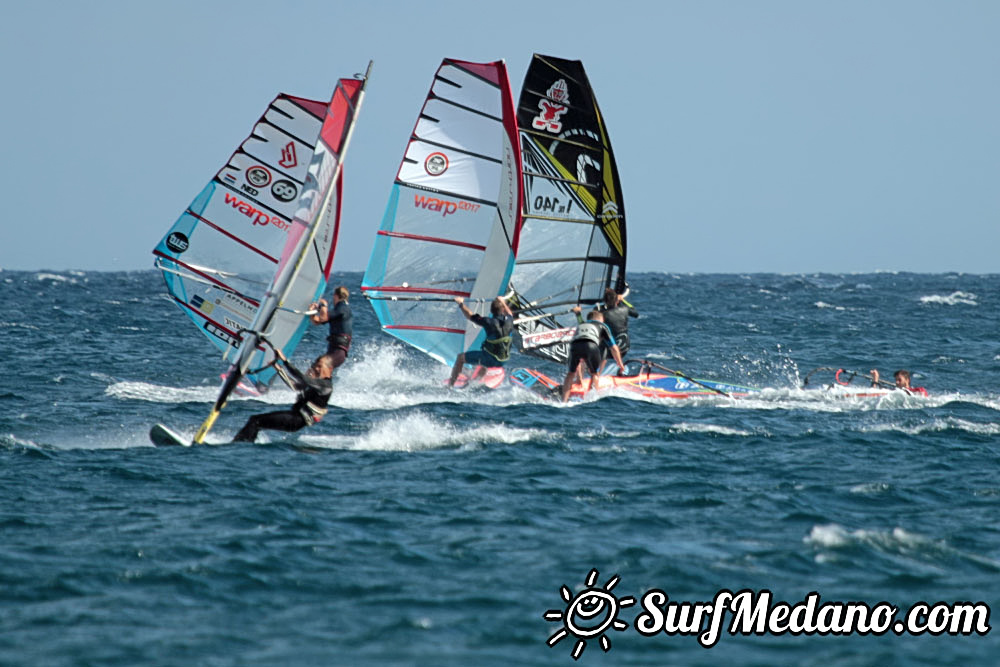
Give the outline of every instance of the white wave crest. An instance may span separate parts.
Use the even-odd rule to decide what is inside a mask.
[[[604,439],[613,438],[628,439],[638,437],[642,434],[638,431],[625,431],[619,432],[611,431],[602,426],[600,428],[579,432],[577,436],[586,439]]]
[[[995,435],[1000,434],[1000,424],[994,423],[980,423],[954,417],[948,417],[941,419],[934,419],[928,422],[914,425],[892,424],[876,424],[860,430],[864,432],[900,432],[909,435],[915,435],[945,431],[954,429],[980,435]]]
[[[501,423],[484,424],[470,427],[456,427],[445,421],[420,413],[414,413],[398,418],[390,418],[375,424],[371,431],[360,436],[347,436],[307,435],[300,437],[303,442],[313,446],[334,449],[366,451],[395,451],[412,452],[445,448],[474,448],[488,444],[510,444],[532,440],[547,440],[555,437],[543,430],[511,427]]]
[[[960,291],[956,291],[951,294],[946,296],[936,295],[931,295],[920,297],[919,302],[926,304],[959,305],[965,305],[978,306],[976,294]]]
[[[813,304],[818,308],[824,309],[831,308],[840,311],[844,311],[847,309],[842,306],[838,306],[821,301],[818,301]]]
[[[850,488],[850,493],[862,495],[879,495],[890,490],[891,486],[887,483],[881,482],[873,482],[871,483],[859,484]]]
[[[40,281],[47,280],[58,282],[76,283],[77,281],[73,278],[56,274],[42,272],[36,275],[36,279]]]
[[[217,391],[217,387],[207,387],[176,388],[144,382],[136,382],[125,381],[113,383],[105,389],[105,395],[126,400],[141,400],[160,403],[210,402],[214,401]]]
[[[802,539],[805,543],[824,548],[841,548],[859,544],[865,544],[889,551],[895,551],[934,544],[931,540],[923,536],[907,531],[899,526],[889,530],[867,530],[861,529],[850,531],[837,524],[813,526],[808,536]]]
[[[749,431],[711,424],[679,422],[670,427],[670,431],[676,433],[708,433],[712,434],[730,436],[748,437],[756,434]]]
[[[809,535],[803,538],[803,542],[818,548],[834,551],[855,546],[866,546],[885,553],[937,563],[949,562],[956,557],[995,570],[1000,570],[1000,563],[994,559],[969,552],[965,552],[948,545],[945,540],[937,540],[896,527],[889,530],[866,530],[862,529],[850,531],[837,524],[813,526]],[[820,553],[814,558],[818,563],[831,560],[830,556]]]

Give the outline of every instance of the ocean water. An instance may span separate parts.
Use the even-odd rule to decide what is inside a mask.
[[[720,590],[749,590],[794,605],[815,591],[823,602],[893,604],[903,614],[915,602],[996,604],[1000,598],[1000,275],[924,274],[778,275],[633,275],[631,299],[643,316],[632,321],[633,353],[689,374],[766,388],[754,398],[658,402],[611,396],[570,406],[552,405],[508,386],[493,393],[445,391],[446,368],[380,334],[370,307],[355,296],[356,346],[336,377],[331,414],[318,427],[293,435],[266,433],[257,444],[155,449],[146,439],[150,425],[161,421],[190,436],[207,413],[225,364],[163,291],[157,272],[0,272],[0,665],[889,665],[1000,664],[1000,633],[847,635],[722,633],[713,648],[702,648],[695,631],[647,636],[637,630],[646,593],[659,589],[673,602],[711,602]],[[818,366],[911,371],[932,396],[866,398],[800,389],[805,373]],[[292,393],[279,387],[262,399],[232,400],[208,440],[222,445],[250,414],[289,404]],[[618,627],[587,620],[580,592],[598,587]],[[293,357],[303,364],[323,347],[324,332],[316,327]],[[334,276],[357,293],[360,273]]]

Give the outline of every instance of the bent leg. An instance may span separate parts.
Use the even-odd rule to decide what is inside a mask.
[[[575,369],[571,367],[571,368],[567,373],[564,379],[561,393],[563,402],[567,401],[571,392],[574,378],[579,374],[582,374],[582,369],[584,361],[580,360],[577,364]]]
[[[288,410],[254,415],[249,418],[247,422],[234,438],[232,442],[254,442],[260,430],[265,429],[278,430],[288,432],[293,432],[301,429],[306,425],[304,419],[299,413]]]

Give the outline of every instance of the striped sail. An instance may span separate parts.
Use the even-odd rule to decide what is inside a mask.
[[[582,63],[535,54],[528,69],[519,101],[518,113],[526,210],[511,287],[515,292],[517,323],[522,351],[560,362],[567,360],[567,332],[571,333],[577,321],[568,311],[571,305],[599,303],[607,286],[622,291],[625,285],[626,229],[620,181],[607,131]]]
[[[371,302],[383,330],[444,363],[452,364],[460,352],[478,348],[483,340],[483,329],[467,321],[452,300],[457,296],[465,297],[471,310],[487,314],[490,301],[507,290],[518,242],[521,207],[520,167],[514,106],[505,64],[501,61],[484,64],[445,59],[439,68],[412,133],[394,184],[362,284],[362,291]]]
[[[364,80],[341,79],[329,104],[281,94],[271,103],[250,134],[175,223],[154,250],[156,266],[162,270],[169,294],[205,335],[226,354],[239,349],[234,368],[238,371],[228,390],[245,374],[263,390],[274,375],[273,368],[265,368],[274,355],[258,338],[262,334],[274,346],[290,356],[308,326],[305,310],[324,291],[332,266],[339,227],[342,155],[360,103]]]

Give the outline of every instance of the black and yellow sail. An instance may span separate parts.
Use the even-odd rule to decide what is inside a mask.
[[[567,331],[575,326],[575,317],[566,311],[573,305],[598,304],[608,286],[624,292],[627,239],[624,208],[620,181],[608,133],[582,62],[535,54],[525,77],[517,112],[522,157],[525,211],[516,263],[511,282],[522,351],[557,361],[565,361]]]

